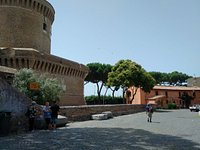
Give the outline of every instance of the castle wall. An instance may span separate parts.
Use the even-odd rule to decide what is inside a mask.
[[[28,106],[31,104],[31,100],[11,86],[6,82],[0,78],[0,114],[4,112],[9,113],[10,113],[10,120],[2,120],[1,125],[4,121],[4,123],[7,123],[3,125],[4,129],[2,127],[0,130],[1,134],[2,132],[7,134],[10,132],[25,131],[28,127],[28,120],[26,116],[24,115],[26,111]],[[3,131],[6,130],[8,131]],[[1,117],[0,119],[2,119]]]
[[[3,48],[5,49],[0,49],[0,66],[3,66],[11,68],[15,68],[18,70],[24,68],[30,68],[34,70],[40,74],[44,74],[43,73],[47,74],[51,77],[57,78],[64,85],[64,89],[65,91],[60,100],[60,105],[83,105],[85,104],[84,95],[83,96],[84,90],[84,80],[88,72],[89,71],[87,67],[81,64],[65,59],[52,55],[44,54],[39,52],[39,51],[32,49],[23,49],[13,48],[15,49],[7,48]]]

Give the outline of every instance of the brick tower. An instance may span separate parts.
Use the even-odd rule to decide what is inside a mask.
[[[0,62],[0,66],[17,69],[26,68],[30,68],[40,73],[47,73],[52,76],[57,78],[62,81],[65,85],[66,89],[64,94],[60,101],[60,105],[80,105],[85,104],[84,97],[84,80],[88,73],[88,68],[85,66],[79,63],[55,56],[51,54],[51,29],[54,19],[55,12],[53,7],[48,1],[44,0],[0,0]]]

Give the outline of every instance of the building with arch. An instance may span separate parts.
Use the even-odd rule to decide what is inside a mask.
[[[0,66],[1,66],[18,70],[22,68],[30,68],[34,70],[39,73],[47,73],[53,77],[55,77],[62,81],[65,86],[65,92],[60,100],[60,105],[81,105],[85,104],[84,97],[84,80],[90,70],[84,65],[64,58],[61,58],[51,54],[51,31],[52,25],[54,21],[55,11],[52,5],[48,1],[44,0],[0,0],[0,62]]]

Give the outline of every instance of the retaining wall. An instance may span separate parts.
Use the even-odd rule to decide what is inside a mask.
[[[69,121],[80,121],[89,120],[91,119],[91,115],[101,113],[105,111],[111,111],[113,114],[113,116],[117,116],[131,114],[144,111],[145,106],[144,105],[140,105],[124,104],[120,104],[118,105],[92,105],[74,106],[61,106],[60,113],[60,114],[65,116],[67,117]]]

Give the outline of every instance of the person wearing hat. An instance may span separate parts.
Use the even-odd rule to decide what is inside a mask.
[[[29,119],[29,131],[33,131],[34,127],[36,114],[37,113],[36,104],[38,104],[34,101],[33,100],[27,111],[26,115]]]

